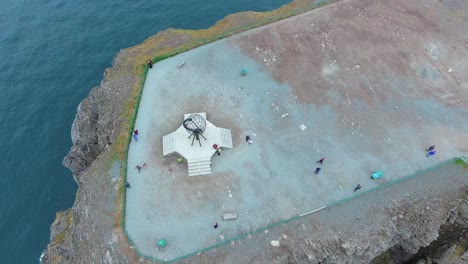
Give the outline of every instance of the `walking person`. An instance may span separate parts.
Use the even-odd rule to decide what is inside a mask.
[[[216,221],[214,225],[213,224],[214,229],[217,229],[218,227],[218,223]]]
[[[354,190],[354,192],[355,192],[363,187],[363,185],[362,184],[358,184]]]
[[[154,68],[153,67],[153,64],[151,60],[148,60],[147,63],[150,69]]]
[[[140,165],[137,165],[135,168],[137,169],[139,173],[140,173],[140,172],[142,168]]]
[[[138,131],[139,130],[134,130],[133,135],[132,135],[136,143],[137,141],[138,143]],[[134,132],[136,131],[136,133]]]
[[[435,149],[435,145],[431,145],[427,150],[426,148],[426,152],[429,152]]]
[[[133,134],[138,135],[139,133],[137,129],[134,129],[133,132]]]
[[[436,154],[436,151],[434,150],[432,150],[428,152],[426,156],[427,157],[428,157],[432,156]]]
[[[323,162],[325,158],[323,157],[318,161],[315,163],[323,164]]]
[[[219,157],[221,154],[221,148],[217,148],[216,151]]]
[[[315,174],[319,174],[319,173],[321,170],[320,166],[319,168],[318,166],[315,171]]]
[[[248,134],[246,137],[246,142],[250,144],[252,144],[252,140],[250,136]]]
[[[125,182],[125,187],[127,188],[131,188],[130,184],[127,182]]]

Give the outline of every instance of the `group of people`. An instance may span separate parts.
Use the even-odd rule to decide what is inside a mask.
[[[217,144],[213,144],[213,148],[219,157],[221,154],[221,149]]]
[[[138,137],[139,133],[138,129],[134,129],[132,135],[132,136],[136,143],[137,141],[138,143]],[[141,166],[137,164],[135,168],[136,169],[137,169],[139,173],[140,173],[142,169],[146,167],[147,164],[145,163]],[[125,182],[125,187],[127,188],[131,188],[131,186],[129,182]],[[151,66],[150,69],[152,66],[151,64]]]
[[[435,145],[430,146],[427,150],[426,148],[427,155],[426,153],[426,157],[429,157],[435,155],[436,151],[435,150]]]
[[[322,165],[325,159],[323,156],[322,158],[315,163],[320,164]],[[315,174],[319,174],[321,170],[321,167],[317,167],[315,171],[314,170]]]
[[[135,168],[136,169],[137,169],[139,173],[140,173],[142,169],[146,167],[147,163],[146,165],[146,162],[141,166],[137,164]]]
[[[435,150],[435,145],[431,145],[430,147],[426,149],[426,157],[429,157],[435,155],[436,151]],[[354,192],[355,192],[363,187],[363,185],[361,184],[359,184],[355,187]],[[324,157],[322,158],[315,163],[322,165],[325,159]],[[321,167],[316,167],[315,171],[314,172],[315,174],[319,174],[321,170]],[[371,175],[371,179],[375,179],[379,178],[377,177],[373,175],[372,177]],[[381,173],[382,172],[379,172],[379,177]]]
[[[325,159],[325,157],[323,157],[315,163],[322,165],[323,165],[323,163]],[[355,192],[363,187],[363,185],[362,184],[358,184],[354,190],[354,192]],[[316,167],[316,168],[314,172],[315,174],[319,174],[321,170],[321,167]]]
[[[213,148],[216,152],[219,157],[221,154],[222,149],[216,144],[215,145],[214,143]],[[253,140],[252,139],[249,135],[246,135],[246,139],[245,137],[247,143],[250,144],[252,144]]]

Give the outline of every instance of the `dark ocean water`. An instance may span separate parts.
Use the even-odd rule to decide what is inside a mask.
[[[70,207],[74,200],[76,189],[71,173],[61,165],[62,159],[71,146],[70,131],[77,105],[89,92],[93,86],[99,85],[104,69],[110,66],[113,58],[120,49],[139,44],[146,38],[169,27],[193,29],[206,28],[228,14],[249,10],[258,11],[272,10],[291,1],[287,0],[203,0],[177,0],[129,1],[115,0],[91,1],[77,0],[73,1],[57,0],[1,0],[0,5],[0,142],[1,149],[0,174],[0,254],[2,263],[36,263],[49,240],[49,228],[57,211]]]

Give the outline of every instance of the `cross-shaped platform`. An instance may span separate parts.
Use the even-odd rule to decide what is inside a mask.
[[[167,135],[163,136],[163,155],[165,156],[173,153],[177,153],[181,156],[186,159],[188,166],[188,172],[189,176],[195,176],[208,174],[212,173],[211,168],[211,158],[216,152],[216,148],[233,148],[231,130],[217,127],[207,120],[206,119],[206,113],[194,113],[192,114],[185,114],[183,122],[185,120],[194,114],[199,115],[205,119],[206,123],[206,128],[203,134],[204,138],[202,137],[199,138],[200,142],[198,143],[192,144],[194,135],[190,136],[189,132],[182,125],[175,131]]]

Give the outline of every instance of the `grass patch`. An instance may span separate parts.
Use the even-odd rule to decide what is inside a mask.
[[[394,258],[392,254],[390,249],[382,253],[375,258],[371,260],[370,264],[381,264],[394,263]]]
[[[468,238],[465,238],[461,240],[461,241],[455,249],[453,253],[453,255],[458,257],[464,254],[468,249]]]
[[[124,189],[125,188],[121,181],[119,181],[117,194],[115,200],[115,204],[117,209],[114,214],[114,227],[118,228],[118,227],[122,226],[123,229],[124,227],[124,216],[122,210],[123,206],[123,200],[125,192]]]
[[[459,158],[457,159],[453,162],[457,165],[464,167],[466,169],[468,169],[468,165],[463,159]]]
[[[58,234],[54,239],[53,243],[56,244],[60,244],[64,239],[66,232],[66,230],[64,230]]]
[[[59,244],[63,241],[66,235],[70,229],[71,227],[72,221],[73,219],[71,210],[70,210],[66,212],[58,212],[56,218],[57,219],[61,219],[63,216],[63,214],[67,214],[64,216],[65,220],[65,229],[55,236],[52,242],[52,244],[58,245]]]

